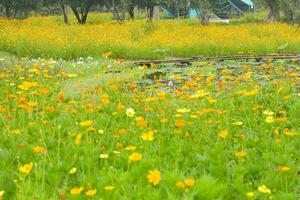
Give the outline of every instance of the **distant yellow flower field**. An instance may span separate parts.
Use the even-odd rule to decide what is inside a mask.
[[[133,21],[120,25],[113,21],[94,24],[90,24],[83,26],[73,24],[66,26],[60,23],[53,17],[33,17],[23,21],[15,20],[0,19],[0,51],[8,51],[17,54],[18,56],[37,57],[70,58],[92,56],[101,56],[107,52],[112,52],[112,57],[137,58],[159,58],[171,56],[184,57],[199,55],[216,55],[249,54],[292,53],[300,53],[300,30],[296,27],[284,24],[253,24],[231,25],[219,25],[215,24],[208,26],[200,26],[196,21],[190,20],[163,20],[152,22],[152,23],[142,20]]]

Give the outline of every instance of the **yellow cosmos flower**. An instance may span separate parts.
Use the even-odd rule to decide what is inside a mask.
[[[106,52],[102,53],[102,57],[107,58],[111,56],[112,55],[112,51],[108,51],[110,52]]]
[[[259,192],[267,194],[271,194],[271,190],[264,185],[260,186],[259,185],[258,190]]]
[[[69,174],[75,174],[77,172],[77,168],[73,167],[74,168],[70,169]]]
[[[25,91],[30,89],[31,88],[38,86],[38,83],[36,82],[31,82],[25,81],[20,85],[18,87],[19,89],[24,90],[25,90]]]
[[[246,195],[249,199],[250,198],[254,197],[255,193],[254,195],[254,192],[247,192]]]
[[[221,131],[218,135],[220,135],[218,136],[224,139],[228,137],[229,133],[227,130],[225,130]]]
[[[107,154],[100,154],[100,156],[98,156],[102,159],[105,159],[109,157],[109,155]]]
[[[189,97],[192,99],[196,99],[202,97],[203,97],[209,94],[210,93],[203,90],[198,90],[197,93],[194,94]]]
[[[154,132],[152,131],[147,132],[149,133],[143,133],[141,136],[141,138],[145,141],[153,141],[154,139],[153,135],[154,137]]]
[[[125,150],[128,151],[132,151],[136,150],[136,146],[130,145],[126,147]]]
[[[84,187],[80,186],[82,187],[75,187],[70,190],[70,194],[74,195],[78,195],[81,194],[84,189]]]
[[[149,170],[148,175],[147,174],[148,181],[149,183],[154,185],[155,186],[159,184],[161,180],[161,176],[160,171],[159,171],[156,169],[152,170]]]
[[[1,199],[3,196],[5,192],[6,191],[1,190],[3,191],[0,191],[0,200],[1,200]]]
[[[92,125],[93,123],[93,121],[91,120],[88,120],[80,122],[80,126],[83,127],[88,127]]]
[[[181,109],[177,109],[177,113],[183,114],[191,112],[191,109],[183,108]]]
[[[265,120],[267,123],[271,123],[274,122],[274,117],[272,116],[267,116]]]
[[[274,112],[269,110],[267,110],[263,111],[263,114],[266,115],[270,116],[274,115]]]
[[[27,164],[24,165],[19,167],[19,171],[25,174],[28,174],[32,171],[33,165],[32,161],[31,163]]]
[[[96,189],[91,189],[87,191],[86,190],[86,194],[85,192],[86,196],[87,196],[91,197],[95,195],[96,195],[97,191]]]
[[[132,153],[128,158],[129,161],[137,161],[141,160],[142,156],[142,154],[138,153]]]
[[[106,186],[105,185],[104,190],[109,191],[113,190],[114,188],[114,186],[108,185],[110,186]]]
[[[284,129],[283,133],[288,136],[295,136],[296,134],[296,133],[288,129]]]
[[[245,157],[247,154],[247,153],[243,151],[239,151],[235,153],[235,156],[241,158],[241,157]]]
[[[125,107],[120,101],[117,106],[117,110],[120,112],[124,110],[125,108]]]
[[[78,145],[80,144],[82,137],[82,135],[81,134],[77,134],[75,138],[75,144]]]
[[[289,171],[291,169],[289,167],[285,166],[279,166],[278,165],[277,170],[281,172]]]

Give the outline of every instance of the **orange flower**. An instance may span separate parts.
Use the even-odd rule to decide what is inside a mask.
[[[176,120],[175,125],[177,128],[181,128],[185,126],[187,124],[182,120]]]
[[[185,183],[181,181],[177,181],[176,184],[177,187],[180,188],[184,188],[185,187]]]
[[[147,126],[148,123],[147,120],[146,120],[142,117],[140,116],[136,118],[137,123],[139,127],[142,127]]]
[[[44,153],[45,151],[44,147],[38,146],[34,147],[33,150],[37,153]]]
[[[191,187],[195,185],[196,184],[196,180],[194,179],[186,179],[184,182],[187,186]]]

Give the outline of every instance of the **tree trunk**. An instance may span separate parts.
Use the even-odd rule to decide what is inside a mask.
[[[269,13],[267,19],[268,21],[272,22],[276,22],[280,21],[280,6],[278,1],[268,1]]]
[[[7,5],[3,6],[5,7],[5,14],[7,18],[10,18],[11,16],[10,7]]]
[[[149,5],[148,12],[148,17],[150,21],[151,19],[151,22],[154,16],[154,7],[152,4],[150,7]]]
[[[130,5],[128,11],[130,18],[130,19],[134,20],[135,19],[134,6],[132,5]]]
[[[77,9],[73,7],[71,7],[72,10],[79,24],[81,24],[81,19],[79,13]]]
[[[61,7],[64,19],[64,23],[67,24],[69,24],[68,17],[66,11],[66,7],[62,2],[60,5]]]

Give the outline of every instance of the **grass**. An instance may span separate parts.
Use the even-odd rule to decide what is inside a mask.
[[[264,24],[260,22],[254,23],[251,16],[242,20],[252,22],[250,23],[237,22],[227,25],[213,24],[209,26],[200,26],[196,20],[165,20],[155,21],[151,23],[144,20],[129,21],[122,25],[117,24],[109,19],[109,15],[104,15],[92,14],[90,23],[86,26],[82,26],[72,23],[68,27],[59,22],[57,16],[51,17],[33,17],[22,21],[1,19],[0,24],[2,28],[0,31],[0,51],[6,51],[15,54],[19,57],[44,58],[56,58],[71,59],[91,56],[97,58],[103,54],[111,51],[114,58],[142,59],[150,59],[172,57],[191,57],[197,55],[211,55],[256,54],[287,53],[300,53],[300,45],[299,28],[285,24]]]
[[[282,61],[262,63],[251,62],[245,63],[230,62],[218,63],[201,62],[190,68],[183,69],[172,66],[150,69],[133,67],[113,60],[99,60],[90,58],[76,61],[30,60],[5,60],[0,63],[0,153],[0,195],[4,199],[144,199],[277,199],[299,199],[299,167],[298,150],[300,146],[299,138],[300,110],[299,92],[295,86],[298,80],[299,64]],[[157,80],[144,79],[145,75],[156,71],[164,72],[164,76]],[[237,66],[237,69],[227,70],[231,66]],[[223,66],[220,71],[215,68]],[[174,84],[171,88],[169,80]]]

